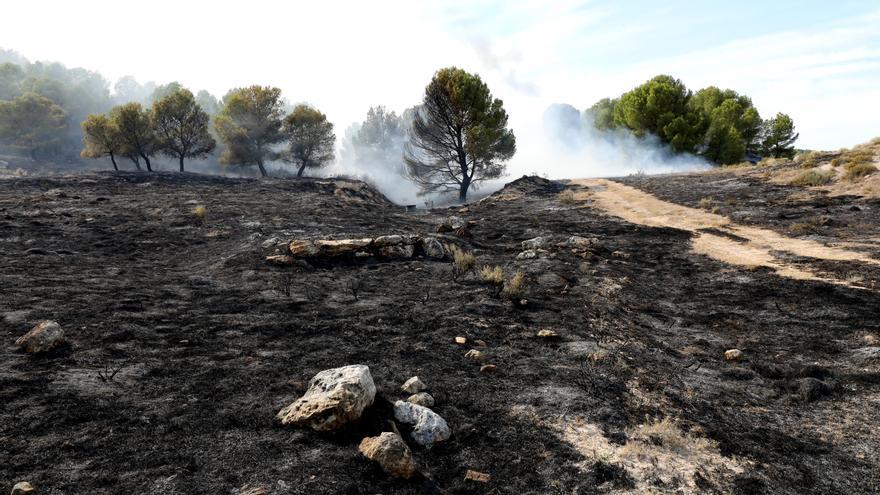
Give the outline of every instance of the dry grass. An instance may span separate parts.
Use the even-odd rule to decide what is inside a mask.
[[[698,205],[700,209],[706,210],[710,210],[710,212],[713,208],[713,199],[710,197],[705,197],[700,200]]]
[[[463,250],[457,246],[452,245],[448,248],[452,256],[453,273],[453,280],[457,280],[468,272],[473,270],[475,263],[475,256],[471,253]]]
[[[847,181],[854,182],[864,178],[872,174],[878,170],[876,166],[872,164],[863,162],[858,162],[854,163],[848,164],[845,167],[845,172],[842,177]]]
[[[675,422],[668,417],[661,420],[655,420],[632,429],[628,433],[629,439],[620,452],[623,457],[634,457],[638,459],[643,459],[655,456],[659,446],[663,449],[680,455],[698,457],[709,452],[717,452],[717,443],[707,438],[693,436],[681,431]]]
[[[578,200],[574,191],[570,189],[566,189],[561,192],[557,195],[558,200],[563,204],[568,205],[574,205],[578,203]]]
[[[524,275],[521,271],[517,271],[507,282],[504,287],[503,292],[506,297],[512,300],[521,297],[525,290],[525,280]]]
[[[808,187],[812,187],[830,184],[833,180],[835,174],[831,171],[823,170],[813,168],[802,173],[789,183],[792,185]]]
[[[492,267],[488,265],[484,265],[480,272],[480,277],[483,282],[489,284],[498,286],[503,285],[504,281],[504,274],[502,268],[498,266]]]
[[[790,227],[790,230],[794,233],[799,235],[809,233],[815,233],[830,222],[830,218],[826,216],[819,216],[806,221],[793,223]]]

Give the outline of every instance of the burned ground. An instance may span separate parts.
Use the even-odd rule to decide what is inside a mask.
[[[239,493],[263,485],[272,493],[574,493],[638,492],[777,493],[874,493],[880,490],[880,442],[874,430],[880,419],[880,348],[866,346],[863,336],[880,332],[874,272],[842,262],[823,262],[829,271],[861,271],[863,288],[783,278],[767,270],[730,266],[692,252],[690,232],[631,224],[559,193],[565,185],[532,178],[515,181],[497,194],[469,207],[407,213],[357,182],[228,179],[185,174],[122,174],[0,180],[0,303],[3,358],[0,367],[0,480],[5,491],[14,481],[28,480],[44,493]],[[452,223],[472,223],[450,237],[475,253],[478,263],[526,273],[525,305],[498,298],[473,275],[454,283],[449,263],[422,258],[276,266],[265,261],[281,241],[431,233],[453,215]],[[438,401],[434,408],[453,428],[453,438],[429,451],[413,448],[422,476],[413,481],[395,481],[357,454],[360,438],[387,430],[400,384],[414,374],[423,378]],[[320,370],[348,364],[368,364],[380,392],[362,422],[334,435],[280,426],[274,414],[305,391],[307,380]],[[720,191],[699,176],[627,179],[627,183],[690,207],[709,195],[726,204]],[[60,321],[72,343],[48,356],[25,355],[13,346],[14,339],[42,318]],[[780,210],[773,192],[749,185],[766,203],[750,211],[750,221],[775,227]],[[453,339],[460,334],[478,342],[498,372],[485,375]],[[540,236],[549,238],[537,258],[517,260],[522,241]],[[564,245],[570,235],[598,239],[586,250]],[[468,468],[492,475],[488,484],[463,479]],[[744,351],[744,361],[726,363],[721,355],[732,347]],[[540,329],[556,330],[558,339],[536,338]],[[878,229],[876,217],[859,217],[867,228]]]

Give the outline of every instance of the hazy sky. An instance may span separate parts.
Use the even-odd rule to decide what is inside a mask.
[[[124,75],[164,83],[175,79],[194,90],[205,88],[220,96],[230,87],[259,83],[279,86],[291,102],[307,101],[324,110],[340,130],[364,116],[368,106],[382,104],[399,111],[418,102],[434,70],[452,64],[480,73],[509,108],[513,130],[535,129],[547,104],[564,101],[582,109],[604,96],[616,96],[658,73],[669,73],[695,89],[712,84],[750,94],[764,118],[783,110],[793,116],[802,136],[799,146],[830,149],[852,145],[880,135],[880,1],[681,1],[414,1],[289,2],[260,0],[196,2],[157,0],[148,2],[27,0],[4,5],[0,46],[16,50],[32,60],[54,60],[99,71],[112,80]],[[520,148],[529,144],[521,138]]]

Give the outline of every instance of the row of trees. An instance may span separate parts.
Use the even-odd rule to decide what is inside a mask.
[[[321,112],[306,105],[298,105],[286,116],[280,88],[253,86],[229,91],[213,119],[213,130],[224,146],[219,162],[232,165],[257,165],[263,177],[267,175],[265,163],[270,160],[280,160],[298,165],[298,177],[309,167],[321,167],[333,159],[336,141],[332,125]],[[203,159],[215,150],[217,141],[211,131],[211,118],[188,89],[173,84],[148,109],[136,101],[116,106],[107,114],[91,114],[82,123],[84,149],[81,153],[83,157],[94,158],[108,157],[118,171],[116,157],[128,157],[140,171],[140,160],[152,171],[150,159],[158,153],[178,159],[180,171],[185,171],[184,159]]]
[[[257,86],[235,89],[224,97],[212,119],[188,89],[177,86],[165,91],[148,109],[136,102],[116,106],[107,114],[90,114],[82,124],[84,148],[81,156],[92,158],[109,157],[117,170],[116,157],[129,158],[139,170],[141,159],[151,171],[150,157],[158,153],[176,158],[183,172],[185,159],[202,158],[214,150],[218,139],[223,145],[219,163],[255,167],[266,177],[266,162],[281,161],[298,166],[297,176],[302,176],[306,169],[324,166],[335,158],[335,133],[325,114],[302,103],[285,115],[285,103],[278,88]],[[508,117],[501,100],[494,98],[480,76],[452,67],[439,70],[426,88],[422,103],[399,116],[380,107],[371,108],[351,143],[357,161],[404,163],[406,176],[420,186],[424,193],[455,191],[463,202],[469,190],[485,180],[500,177],[516,149],[514,133],[507,128]]]
[[[637,135],[654,134],[676,151],[699,154],[716,163],[727,164],[742,161],[748,153],[779,157],[794,155],[793,144],[798,137],[791,117],[781,113],[768,120],[762,120],[750,98],[730,89],[724,90],[711,86],[693,93],[679,80],[667,75],[659,75],[617,98],[600,100],[586,111],[599,130],[627,129]]]

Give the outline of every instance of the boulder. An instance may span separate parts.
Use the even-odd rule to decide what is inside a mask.
[[[549,242],[548,238],[539,236],[525,241],[521,242],[522,249],[525,251],[532,250],[536,250],[545,248]]]
[[[291,255],[298,257],[328,257],[328,258],[352,255],[361,250],[368,247],[373,239],[366,238],[362,239],[322,240],[294,240],[288,245]]]
[[[35,326],[28,332],[16,340],[14,343],[28,353],[38,353],[47,352],[55,349],[65,343],[64,333],[62,328],[56,321],[44,320]]]
[[[23,482],[16,483],[13,487],[10,495],[26,495],[31,494],[35,492],[35,488],[28,482],[25,481]]]
[[[435,444],[447,440],[451,435],[451,431],[445,420],[429,408],[400,400],[394,404],[394,412],[396,420],[406,424],[414,425],[411,437],[416,443],[429,449]]]
[[[407,402],[421,406],[429,408],[435,406],[435,399],[429,393],[425,392],[420,392],[410,396],[407,400]]]
[[[398,235],[379,236],[373,240],[373,245],[378,255],[385,257],[404,258],[408,258],[412,257],[415,251],[415,239]]]
[[[283,424],[309,427],[317,431],[329,431],[337,429],[350,422],[359,419],[364,410],[374,402],[376,389],[368,367],[364,365],[351,365],[322,371],[310,380],[306,393],[287,407],[283,408],[277,415]]]
[[[379,436],[364,438],[357,449],[367,458],[378,463],[385,472],[395,477],[407,479],[416,474],[417,470],[410,450],[404,441],[397,433],[389,432],[383,432]]]
[[[572,236],[567,239],[565,244],[569,247],[577,249],[587,249],[596,246],[599,242],[597,238],[589,238],[578,236]]]
[[[402,391],[410,394],[414,394],[426,390],[427,386],[422,382],[418,376],[413,376],[404,383],[401,388]]]

